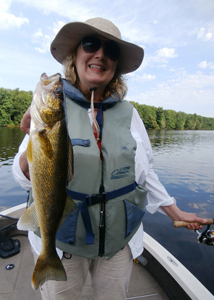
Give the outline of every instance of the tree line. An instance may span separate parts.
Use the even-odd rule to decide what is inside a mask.
[[[137,110],[139,114],[145,125],[146,129],[157,129],[180,130],[214,130],[214,118],[203,117],[196,114],[188,114],[181,111],[177,112],[173,110],[165,110],[161,107],[155,108],[157,107],[141,104],[135,102],[131,102]]]
[[[131,102],[137,110],[145,125],[146,129],[153,129],[188,130],[214,130],[214,118],[203,117],[196,114],[187,114],[183,112],[177,112],[173,110],[165,110],[161,107],[155,108],[157,107],[137,103],[135,102]],[[19,126],[21,120],[23,115],[29,106],[32,100],[33,91],[21,91],[18,89],[13,90],[9,89],[0,88],[0,126]]]
[[[27,109],[30,105],[32,98],[33,93],[31,91],[27,92],[25,91],[21,91],[18,89],[11,90],[9,89],[0,88],[0,126],[19,126],[23,115]]]

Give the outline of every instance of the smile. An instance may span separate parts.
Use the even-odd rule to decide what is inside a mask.
[[[104,67],[103,67],[96,65],[92,64],[88,66],[93,69],[98,69],[104,71],[105,71]]]

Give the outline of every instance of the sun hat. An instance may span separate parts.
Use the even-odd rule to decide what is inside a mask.
[[[50,47],[51,53],[56,60],[62,64],[69,54],[73,52],[79,44],[84,37],[98,34],[104,37],[114,41],[119,45],[120,50],[121,54],[119,59],[118,66],[119,71],[122,75],[133,71],[137,69],[141,64],[144,56],[144,52],[143,48],[129,42],[122,40],[120,31],[112,22],[103,18],[97,17],[88,20],[84,22],[72,22],[68,23],[62,27],[52,42]]]

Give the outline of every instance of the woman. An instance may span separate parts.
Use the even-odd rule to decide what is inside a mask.
[[[89,271],[91,276],[94,299],[113,299],[118,300],[125,299],[132,268],[132,260],[141,254],[143,250],[143,230],[142,221],[145,198],[147,197],[147,210],[152,213],[158,210],[166,214],[173,220],[181,220],[189,222],[188,229],[195,229],[202,228],[193,222],[205,223],[207,221],[197,217],[193,214],[181,211],[176,205],[174,198],[170,197],[159,181],[157,176],[152,169],[153,158],[151,146],[144,126],[135,108],[128,102],[123,99],[126,93],[126,87],[122,75],[137,69],[142,62],[144,53],[142,48],[122,40],[118,28],[108,20],[100,18],[93,18],[84,23],[76,22],[66,24],[58,33],[51,45],[51,53],[64,67],[65,78],[64,83],[68,121],[68,128],[70,137],[73,142],[74,154],[74,177],[68,185],[68,193],[76,201],[78,209],[74,214],[67,219],[57,233],[56,242],[58,253],[65,267],[68,278],[67,282],[48,281],[42,286],[41,291],[43,299],[79,299],[83,287]],[[28,135],[26,135],[14,160],[13,173],[16,180],[27,190],[31,188],[26,152]],[[35,259],[39,256],[41,240],[34,233],[30,231],[29,236]],[[21,123],[22,130],[29,134],[30,120],[29,109],[25,114]],[[70,233],[69,228],[75,229]],[[76,139],[81,142],[76,143]],[[87,140],[88,144],[83,144]]]

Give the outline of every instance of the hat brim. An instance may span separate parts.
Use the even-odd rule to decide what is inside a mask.
[[[121,55],[119,59],[118,66],[119,71],[122,75],[136,70],[141,64],[144,56],[144,52],[143,48],[131,43],[125,41],[85,23],[79,22],[72,22],[63,26],[54,39],[50,47],[51,53],[56,60],[62,64],[67,57],[74,51],[84,37],[91,35],[98,34],[109,39],[114,41],[118,43],[120,49]]]

